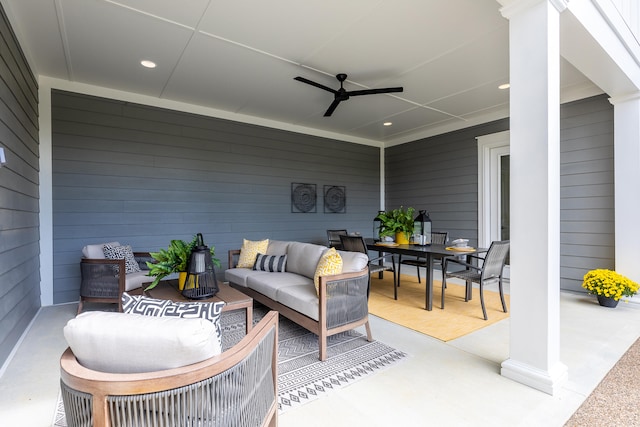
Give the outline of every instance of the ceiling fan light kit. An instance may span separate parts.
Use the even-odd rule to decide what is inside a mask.
[[[325,90],[334,94],[334,100],[324,114],[325,118],[331,116],[339,104],[340,102],[348,100],[352,96],[368,95],[386,93],[395,93],[403,91],[403,87],[396,87],[348,91],[344,89],[343,84],[347,78],[347,74],[340,73],[335,76],[340,83],[340,88],[336,90],[321,84],[299,76],[293,79],[319,88]]]

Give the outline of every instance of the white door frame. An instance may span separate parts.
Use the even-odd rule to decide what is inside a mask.
[[[478,247],[489,247],[492,241],[501,239],[501,215],[500,211],[501,195],[499,190],[500,178],[500,157],[509,154],[509,147],[510,135],[509,130],[477,137],[478,148]],[[508,266],[505,270],[505,276],[509,276]]]

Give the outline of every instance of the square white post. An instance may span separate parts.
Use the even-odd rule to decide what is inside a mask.
[[[640,264],[637,258],[637,247],[640,240],[640,225],[638,215],[640,208],[640,192],[637,187],[640,182],[640,92],[629,96],[611,98],[610,102],[614,105],[614,151],[615,215],[615,267],[616,271],[635,281],[640,283]],[[633,300],[640,301],[640,296],[636,295]]]
[[[559,362],[559,256],[560,202],[559,61],[559,13],[567,6],[563,2],[546,0],[515,0],[500,11],[509,20],[510,38],[510,87],[511,227],[511,283],[510,292],[511,309],[510,358],[502,363],[501,375],[553,395],[567,380],[567,367]]]

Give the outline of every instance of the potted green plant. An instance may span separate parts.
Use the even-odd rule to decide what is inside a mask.
[[[197,243],[197,234],[189,243],[178,239],[171,241],[167,249],[161,249],[157,252],[150,252],[150,256],[157,262],[146,262],[149,269],[148,276],[154,276],[155,278],[152,282],[145,290],[152,289],[158,284],[160,280],[173,273],[179,273],[179,289],[182,290],[185,282],[188,265],[191,254]],[[214,246],[210,246],[210,250],[213,264],[220,269],[220,261],[215,256],[215,250]]]
[[[631,297],[638,292],[639,284],[618,273],[607,269],[594,269],[585,274],[583,280],[582,287],[586,289],[588,293],[597,296],[600,305],[608,307],[615,307],[620,299],[624,296]]]
[[[381,222],[380,229],[380,237],[394,237],[397,243],[402,243],[407,244],[414,230],[414,217],[415,209],[411,207],[405,209],[402,207],[378,214],[378,218]]]

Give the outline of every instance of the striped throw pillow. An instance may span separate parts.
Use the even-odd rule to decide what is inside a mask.
[[[253,270],[272,272],[285,272],[286,263],[287,259],[287,255],[268,255],[257,253],[255,264],[254,262]]]

